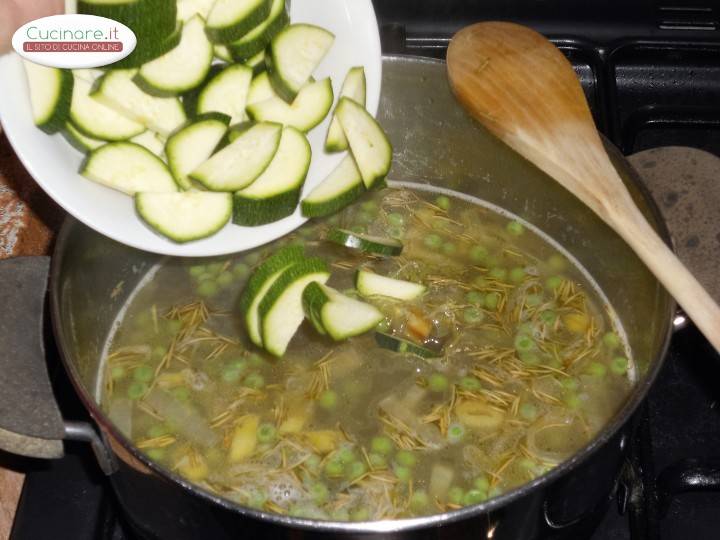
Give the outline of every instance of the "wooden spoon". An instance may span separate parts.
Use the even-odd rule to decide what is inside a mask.
[[[447,53],[448,74],[453,91],[463,106],[496,136],[557,181],[593,210],[625,240],[678,302],[715,348],[720,353],[720,308],[695,278],[658,236],[636,206],[605,151],[581,87],[570,63],[556,47],[540,34],[526,27],[506,22],[488,22],[473,25],[462,30],[453,37]]]

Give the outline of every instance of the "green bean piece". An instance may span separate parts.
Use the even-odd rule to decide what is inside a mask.
[[[490,270],[489,275],[490,278],[500,281],[505,281],[507,277],[507,269],[500,267],[495,267]]]
[[[470,248],[469,255],[471,260],[476,263],[481,263],[487,258],[488,254],[488,250],[483,246],[477,245]]]
[[[458,383],[461,389],[466,390],[472,392],[480,390],[482,387],[480,380],[475,377],[471,376],[465,376],[460,379],[459,383]]]
[[[405,224],[405,217],[400,213],[396,212],[392,212],[387,215],[387,219],[388,223],[392,226],[399,227],[403,227]]]
[[[603,335],[602,340],[604,345],[609,349],[613,350],[620,346],[621,342],[620,337],[614,332],[608,332]]]
[[[371,443],[371,450],[376,453],[386,456],[390,454],[394,449],[394,444],[392,440],[388,437],[384,436],[377,436],[372,438]]]
[[[563,284],[564,280],[561,276],[551,276],[545,280],[545,285],[548,289],[552,290],[556,290],[558,288]]]
[[[125,367],[121,366],[114,366],[111,370],[111,378],[115,381],[123,379],[127,375],[127,371]]]
[[[221,287],[225,288],[231,285],[234,281],[233,274],[229,271],[225,271],[218,276],[217,280],[217,284]]]
[[[248,375],[243,382],[243,386],[254,389],[262,389],[265,385],[265,380],[262,374],[254,372]]]
[[[440,373],[434,373],[429,376],[428,381],[428,387],[432,392],[439,393],[444,392],[448,389],[449,385],[448,378],[444,374]]]
[[[453,423],[448,426],[447,433],[447,437],[448,441],[452,444],[456,444],[464,439],[466,432],[465,428],[462,424],[458,423]]]
[[[461,487],[457,486],[452,486],[448,491],[447,497],[448,503],[455,505],[461,505],[463,500],[464,495],[464,491]]]
[[[491,292],[486,295],[484,300],[485,306],[488,310],[495,311],[499,305],[500,299],[500,294],[495,292]]]
[[[477,305],[483,304],[484,299],[484,295],[478,291],[468,291],[465,296],[465,300],[469,303]]]
[[[508,233],[516,237],[522,235],[524,232],[524,226],[520,222],[516,221],[511,221],[506,225],[506,229]]]
[[[142,365],[137,367],[133,371],[133,378],[135,381],[142,382],[146,383],[151,381],[154,377],[154,372],[153,368],[147,365]]]
[[[343,476],[344,468],[344,464],[338,460],[334,459],[333,460],[327,461],[324,467],[324,472],[327,477],[332,478],[338,478]]]
[[[622,356],[618,356],[613,358],[610,365],[610,369],[613,374],[618,375],[625,375],[627,372],[629,363],[627,358]]]
[[[412,511],[417,513],[427,509],[430,503],[430,498],[428,494],[425,490],[419,489],[414,491],[410,499],[410,507]]]
[[[160,461],[165,457],[166,453],[165,448],[152,448],[147,450],[147,455],[151,460],[156,461]]]
[[[406,483],[410,481],[412,477],[412,472],[410,468],[396,464],[393,468],[393,472],[400,482]]]
[[[607,368],[604,364],[597,362],[591,362],[587,367],[586,372],[590,375],[596,377],[601,378],[605,376],[607,372]]]
[[[464,506],[468,506],[478,504],[486,500],[487,498],[487,493],[483,491],[476,489],[470,489],[464,494],[462,502]]]
[[[367,472],[367,468],[365,464],[361,461],[354,461],[347,465],[345,470],[346,478],[349,480],[353,480],[359,478]]]
[[[474,324],[483,321],[485,315],[483,311],[476,307],[469,307],[463,310],[463,321],[468,324]]]
[[[534,404],[530,403],[524,403],[520,406],[519,410],[521,417],[529,421],[534,421],[537,417],[538,412],[537,408]]]
[[[127,390],[127,395],[129,399],[133,400],[137,400],[141,398],[147,391],[148,387],[147,383],[137,381],[130,384]]]
[[[411,451],[407,450],[399,450],[395,456],[395,460],[398,465],[413,468],[417,463],[417,458]]]
[[[214,281],[207,280],[200,283],[197,288],[197,292],[200,296],[207,297],[211,297],[216,295],[219,291],[219,287]]]
[[[328,411],[333,410],[337,407],[338,400],[338,396],[336,392],[329,389],[322,392],[318,397],[318,403],[320,407]]]
[[[425,236],[423,240],[424,245],[429,248],[434,250],[438,249],[442,245],[443,241],[441,237],[437,234],[432,233]]]
[[[256,432],[257,440],[261,443],[268,443],[273,442],[276,438],[277,434],[277,430],[273,424],[269,423],[264,423],[259,425]]]
[[[445,211],[449,210],[451,203],[450,199],[447,196],[441,195],[435,198],[435,204],[440,208]]]
[[[510,281],[517,284],[521,282],[525,279],[526,275],[525,269],[522,267],[513,267],[509,273],[509,277]]]
[[[308,490],[312,499],[314,503],[320,506],[328,502],[330,494],[328,487],[324,483],[320,482],[314,482],[309,486]]]

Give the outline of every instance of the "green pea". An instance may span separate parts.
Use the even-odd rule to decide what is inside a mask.
[[[259,509],[263,507],[267,501],[267,497],[264,492],[258,490],[252,492],[248,499],[247,503],[250,507]]]
[[[181,386],[182,387],[177,387],[172,390],[171,393],[176,400],[185,402],[190,399],[190,391],[187,387]]]
[[[251,367],[256,368],[264,367],[265,361],[261,355],[257,353],[251,353],[248,357],[248,362]]]
[[[465,436],[466,432],[465,428],[462,424],[458,423],[453,423],[448,426],[447,433],[447,439],[451,444],[455,444],[463,440]]]
[[[346,476],[349,480],[353,480],[362,476],[367,472],[367,468],[365,464],[361,461],[354,461],[346,466],[345,472]]]
[[[353,447],[347,446],[343,446],[337,450],[333,457],[341,463],[345,465],[350,463],[355,460],[355,453],[352,448]]]
[[[217,280],[217,284],[221,287],[227,287],[231,285],[234,281],[233,274],[229,271],[225,271],[218,276]]]
[[[250,373],[245,379],[243,384],[246,387],[254,389],[260,389],[264,387],[265,383],[264,377],[258,373]]]
[[[392,212],[387,215],[387,219],[388,223],[392,226],[399,227],[403,227],[405,223],[405,218],[402,213]]]
[[[375,201],[371,200],[366,200],[368,201],[364,201],[361,205],[361,209],[365,211],[370,213],[377,212],[378,208],[379,208],[377,203]]]
[[[469,489],[463,497],[462,503],[464,506],[468,506],[481,503],[487,499],[487,493],[483,491],[476,489]]]
[[[457,249],[456,245],[450,242],[443,243],[442,250],[446,255],[452,255],[456,253]]]
[[[203,265],[194,265],[190,267],[189,267],[188,271],[191,276],[197,278],[203,274],[207,271],[205,266]]]
[[[215,296],[219,291],[219,287],[214,281],[207,280],[200,283],[197,288],[197,292],[200,296],[207,297]]]
[[[395,456],[395,461],[401,466],[413,468],[417,463],[417,457],[413,453],[408,450],[399,450]]]
[[[233,273],[236,277],[241,279],[245,278],[249,275],[250,271],[249,265],[242,263],[237,263],[233,268]]]
[[[567,266],[566,259],[562,255],[558,254],[553,254],[548,258],[547,263],[548,265],[553,271],[558,272],[563,271]]]
[[[197,280],[198,282],[211,281],[213,280],[214,276],[212,273],[206,272],[198,277]]]
[[[457,486],[452,486],[448,491],[447,498],[448,502],[454,505],[461,505],[463,500],[464,495],[464,491],[461,487]]]
[[[307,468],[308,470],[313,471],[317,471],[322,461],[322,459],[316,454],[310,454],[310,456],[303,462],[303,466]]]
[[[532,459],[526,458],[522,458],[519,462],[520,467],[529,471],[534,472],[534,470],[537,464]]]
[[[133,371],[133,377],[136,381],[145,383],[149,382],[153,379],[154,375],[154,370],[150,366],[146,365],[142,365],[137,367]]]
[[[385,456],[389,455],[394,449],[394,444],[392,440],[388,437],[384,436],[377,436],[372,438],[371,443],[371,450],[376,453]]]
[[[388,229],[388,234],[391,238],[400,239],[404,238],[405,234],[404,228],[395,226],[390,226]]]
[[[537,294],[528,294],[525,298],[525,304],[529,307],[535,307],[539,305],[543,302],[543,299],[541,295]]]
[[[580,407],[581,401],[578,395],[574,393],[569,393],[564,396],[564,401],[566,405],[569,409],[574,410]]]
[[[410,507],[412,511],[416,512],[420,512],[424,510],[429,506],[430,502],[430,498],[426,491],[421,489],[413,492],[413,493],[410,499]]]
[[[615,349],[620,346],[621,342],[619,336],[614,332],[607,332],[602,338],[603,344],[611,350]]]
[[[164,424],[155,424],[147,430],[147,436],[152,439],[164,436],[170,433],[170,429]]]
[[[603,364],[598,362],[592,362],[587,366],[586,371],[589,375],[600,378],[605,376],[607,371],[607,367]]]
[[[148,389],[148,385],[144,382],[134,382],[129,385],[127,391],[127,395],[129,399],[134,400],[138,400],[146,393]]]
[[[490,489],[488,493],[488,497],[492,498],[500,495],[504,492],[503,491],[499,486],[495,486]]]
[[[465,376],[460,379],[459,383],[460,389],[466,390],[472,392],[480,390],[482,387],[480,380],[475,377],[471,376]]]
[[[443,210],[447,211],[450,208],[451,202],[448,196],[441,195],[437,197],[436,197],[434,203],[435,201],[436,207],[437,206]]]
[[[127,370],[122,366],[116,366],[111,369],[111,378],[114,380],[120,380],[124,378],[127,374]]]
[[[526,273],[523,267],[515,267],[510,270],[509,274],[509,278],[511,282],[516,283],[520,283],[525,279]]]
[[[177,334],[182,328],[182,321],[178,320],[167,320],[165,323],[167,333],[171,335]]]
[[[523,403],[520,407],[519,411],[522,418],[529,421],[532,421],[536,419],[538,412],[537,408],[534,404],[530,403]]]
[[[507,269],[500,267],[495,267],[490,270],[489,275],[490,278],[500,281],[504,281],[507,277]]]
[[[484,296],[482,293],[473,290],[468,292],[465,296],[465,300],[469,303],[479,305],[483,304]]]
[[[320,482],[314,482],[309,486],[308,491],[314,503],[321,506],[326,503],[329,499],[330,493],[328,487],[324,483]]]
[[[228,383],[237,383],[241,378],[243,374],[247,368],[247,363],[243,360],[237,360],[232,362],[223,369],[221,376],[223,380]]]
[[[335,478],[342,477],[344,470],[344,464],[338,460],[334,459],[327,462],[324,467],[324,472],[327,477],[331,478]]]
[[[524,226],[520,222],[516,221],[511,221],[506,225],[506,229],[508,233],[514,236],[521,236],[524,232]]]
[[[412,472],[410,468],[404,466],[398,465],[393,466],[393,472],[400,482],[406,483],[410,481],[412,477]]]
[[[210,273],[214,274],[218,274],[222,271],[224,266],[224,262],[216,262],[207,265],[207,271]]]
[[[537,365],[541,363],[540,357],[534,352],[523,351],[518,353],[518,357],[524,364],[529,365]]]
[[[387,467],[387,460],[384,455],[378,454],[380,453],[371,452],[368,456],[369,461],[373,469],[382,469]]]
[[[245,258],[245,260],[249,265],[253,266],[257,264],[260,260],[262,256],[260,252],[256,251],[247,255]]]
[[[629,363],[627,358],[620,356],[613,358],[610,365],[610,369],[613,374],[620,375],[625,375],[627,372]]]
[[[500,263],[500,258],[495,254],[489,254],[485,262],[486,265],[491,268],[499,265]]]
[[[169,349],[165,346],[161,345],[156,345],[152,350],[151,354],[153,358],[157,360],[161,360],[166,354],[168,350]]]
[[[463,310],[463,318],[464,322],[468,324],[472,324],[480,322],[484,319],[484,312],[478,308],[474,307],[468,307]]]
[[[329,389],[324,391],[319,395],[318,399],[318,403],[320,407],[326,410],[332,410],[337,407],[338,397],[337,393],[334,391]]]
[[[390,320],[386,318],[379,322],[375,329],[380,332],[386,332],[390,330],[391,324]]]
[[[526,334],[518,334],[515,338],[514,343],[515,349],[519,352],[527,352],[532,351],[535,347],[535,343],[534,339],[530,336]]]
[[[437,249],[441,246],[443,242],[442,238],[438,235],[433,233],[434,234],[429,234],[424,237],[423,242],[425,246],[431,249]]]
[[[165,448],[153,448],[148,450],[147,451],[147,456],[152,460],[157,462],[161,460],[165,457],[166,453]]]
[[[564,279],[560,276],[552,276],[548,278],[547,278],[545,282],[545,286],[549,289],[551,290],[555,290],[560,287],[563,283]]]
[[[488,491],[490,487],[490,483],[486,475],[481,475],[473,480],[473,486],[477,489],[484,492]]]
[[[496,292],[491,292],[486,295],[484,300],[485,308],[492,311],[496,310],[500,302],[500,294]]]
[[[474,263],[479,263],[484,261],[488,255],[488,251],[485,247],[478,245],[471,247],[469,254],[470,258]]]
[[[352,511],[349,516],[350,520],[356,522],[368,521],[370,517],[370,513],[367,507],[361,507]]]
[[[274,441],[277,435],[277,431],[274,425],[270,423],[264,423],[257,427],[256,437],[259,442],[264,443],[269,443]]]
[[[446,391],[449,385],[448,378],[444,375],[440,373],[433,373],[428,379],[428,388],[433,392],[437,392],[437,393]]]
[[[330,514],[330,518],[334,521],[342,522],[346,522],[350,520],[350,514],[346,508],[338,508],[340,509],[333,510]]]
[[[557,319],[557,313],[552,310],[542,310],[539,315],[541,321],[546,324],[551,325],[555,323]]]

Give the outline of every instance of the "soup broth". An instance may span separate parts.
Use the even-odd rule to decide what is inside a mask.
[[[234,258],[197,261],[173,260],[156,268],[133,295],[108,344],[101,392],[101,404],[114,422],[150,459],[208,490],[243,505],[283,514],[330,520],[380,520],[432,514],[482,502],[547,472],[589,442],[622,405],[633,383],[634,371],[622,332],[609,307],[588,276],[561,249],[525,223],[492,208],[446,193],[402,185],[371,193],[365,200],[326,220],[312,222],[281,241]],[[305,321],[282,358],[274,358],[249,343],[236,301],[253,269],[282,245],[303,244],[307,255],[325,258],[333,269],[328,285],[355,298],[354,275],[359,268],[428,286],[424,295],[410,302],[378,297],[367,299],[386,315],[377,331],[414,343],[431,357],[384,348],[373,331],[343,342],[333,342]],[[381,257],[348,249],[324,239],[333,226],[401,240],[405,247],[399,256]]]

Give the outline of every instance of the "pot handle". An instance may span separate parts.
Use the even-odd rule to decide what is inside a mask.
[[[0,306],[3,310],[0,326],[0,449],[19,455],[38,458],[59,458],[64,456],[62,440],[82,440],[91,444],[101,467],[107,475],[116,469],[113,456],[91,425],[86,423],[64,421],[54,396],[47,369],[44,342],[44,309],[50,265],[50,257],[18,257],[0,262]]]

